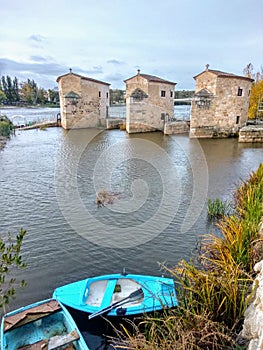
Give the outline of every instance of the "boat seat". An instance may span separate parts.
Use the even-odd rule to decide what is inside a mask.
[[[101,303],[100,308],[104,308],[110,305],[114,291],[117,281],[116,279],[113,279],[108,281],[107,286],[105,291],[104,296]]]
[[[45,350],[47,346],[47,340],[42,340],[35,342],[35,343],[22,346],[18,348],[16,349],[18,350]]]
[[[51,337],[48,343],[48,347],[47,350],[54,350],[59,348],[62,346],[68,345],[69,344],[76,340],[78,340],[80,337],[77,331],[78,330],[73,330],[73,331],[65,335],[58,335]]]

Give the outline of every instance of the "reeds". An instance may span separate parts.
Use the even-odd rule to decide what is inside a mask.
[[[208,211],[208,215],[210,219],[216,219],[221,218],[225,216],[229,215],[231,209],[230,204],[221,200],[217,198],[213,200],[212,199],[208,199],[207,207]]]
[[[220,235],[206,235],[201,237],[197,257],[192,259],[188,262],[183,260],[174,268],[163,267],[173,276],[177,284],[179,307],[175,310],[169,310],[161,317],[145,317],[136,329],[135,325],[133,335],[126,330],[122,343],[129,349],[185,349],[189,350],[214,349],[243,349],[237,344],[236,334],[240,331],[245,311],[254,294],[252,289],[253,275],[253,267],[255,263],[263,258],[263,250],[262,237],[259,237],[259,225],[263,215],[262,203],[263,199],[263,164],[261,164],[256,172],[252,173],[248,181],[244,181],[236,192],[235,197],[234,214],[227,216],[221,212],[221,204],[218,200],[216,206],[219,210],[221,220],[217,224],[220,230]]]

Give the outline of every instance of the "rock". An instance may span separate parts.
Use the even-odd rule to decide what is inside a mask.
[[[243,324],[243,328],[240,334],[242,338],[249,340],[248,350],[263,350],[263,259],[254,265],[254,270],[257,274],[257,275],[253,284],[253,288],[255,289],[255,295],[253,300],[246,310],[245,315],[245,319]],[[262,236],[263,225],[262,221],[260,225],[261,234]]]

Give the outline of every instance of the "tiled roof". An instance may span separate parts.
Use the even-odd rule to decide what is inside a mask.
[[[173,85],[177,85],[175,84],[177,83],[169,81],[158,77],[156,76],[145,74],[140,74],[142,73],[138,74],[132,77],[125,80],[123,81],[125,82],[136,77],[136,76],[140,76],[148,80],[149,81],[153,82],[164,83]]]
[[[58,77],[56,81],[59,82],[60,79],[67,76],[71,76],[73,75],[85,80],[86,80],[97,83],[107,85],[109,85],[107,86],[111,85],[111,84],[104,82],[91,78],[87,77],[74,73],[70,72],[70,73],[65,74]]]
[[[195,79],[202,74],[206,72],[209,72],[214,74],[218,76],[219,77],[236,78],[241,79],[248,80],[252,82],[254,81],[254,80],[248,77],[236,75],[232,73],[223,72],[218,70],[214,70],[208,69],[209,70],[204,70],[204,71],[195,76],[194,75],[194,80]]]

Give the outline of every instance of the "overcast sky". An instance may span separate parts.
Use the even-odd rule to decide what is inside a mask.
[[[110,83],[112,88],[125,88],[124,80],[136,74],[139,67],[142,73],[155,75],[177,83],[176,89],[194,89],[195,83],[193,77],[205,69],[205,64],[209,63],[211,68],[242,75],[244,67],[251,62],[256,72],[263,63],[263,0],[106,0],[6,0],[1,3],[0,34],[0,74],[18,78],[20,82],[29,78],[35,80],[39,87],[52,88],[57,86],[56,80],[58,76],[69,72],[69,68],[73,68],[73,72]]]

